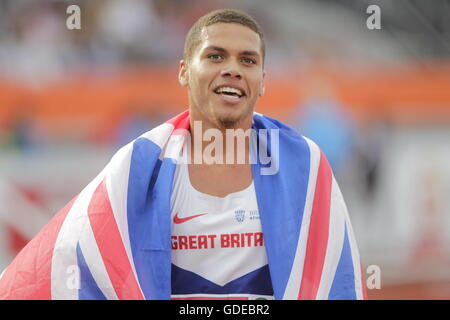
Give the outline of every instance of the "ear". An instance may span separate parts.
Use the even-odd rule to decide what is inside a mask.
[[[263,77],[260,88],[259,92],[259,96],[263,96],[265,92],[265,89],[264,80],[266,72],[264,70],[263,73]]]
[[[183,86],[187,86],[188,82],[187,64],[186,63],[184,60],[180,60],[179,67],[179,73],[178,77],[179,83]]]

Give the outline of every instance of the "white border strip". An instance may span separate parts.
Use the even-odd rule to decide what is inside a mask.
[[[275,298],[272,296],[265,295],[243,294],[179,294],[177,295],[171,295],[171,299],[176,299],[197,300],[195,299],[188,299],[191,298],[205,298],[201,300],[208,300],[208,298],[218,298],[222,300],[238,300],[235,298],[246,298],[249,300],[254,300],[257,298],[264,298],[267,300],[272,300]]]

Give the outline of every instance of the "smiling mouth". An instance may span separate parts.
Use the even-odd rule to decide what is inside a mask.
[[[224,86],[217,88],[217,89],[213,91],[221,98],[222,102],[228,105],[235,105],[240,103],[246,95],[245,94],[242,90],[235,88]]]
[[[242,91],[238,89],[229,87],[221,87],[213,91],[217,94],[225,96],[241,98],[241,97],[245,96],[245,93]]]

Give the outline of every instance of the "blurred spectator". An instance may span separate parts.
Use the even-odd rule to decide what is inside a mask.
[[[391,126],[387,112],[388,106],[377,105],[372,107],[377,111],[368,119],[368,123],[365,124],[360,132],[358,141],[359,161],[363,182],[364,182],[366,201],[373,202],[375,197],[379,182],[382,163],[385,153],[385,147],[391,132]]]
[[[307,90],[307,97],[305,103],[298,106],[297,113],[293,125],[300,133],[316,142],[326,155],[336,175],[341,174],[344,167],[354,156],[355,148],[355,130],[353,121],[349,115],[334,95],[329,84],[321,80],[312,80],[311,85]]]
[[[110,55],[109,50],[117,51],[121,60],[132,61],[159,61],[180,59],[184,42],[185,30],[180,22],[180,17],[184,13],[176,7],[179,1],[170,0],[162,1],[136,0],[131,1],[113,0],[104,3],[99,12],[97,24],[98,28],[92,40],[96,53]],[[95,60],[102,61],[101,56]]]
[[[11,9],[12,17],[10,24],[5,27],[6,31],[0,38],[0,73],[12,79],[16,79],[25,80],[29,83],[37,86],[45,83],[50,80],[57,80],[62,76],[66,70],[67,64],[74,52],[72,43],[69,41],[64,18],[57,6],[51,2],[45,2],[33,3],[29,2],[25,6],[24,2]]]
[[[144,103],[140,103],[132,107],[127,108],[127,112],[124,118],[122,118],[117,127],[114,137],[114,145],[120,147],[132,141],[144,133],[165,122],[171,117],[168,114],[164,112],[164,108],[160,106],[152,106]]]
[[[25,104],[18,104],[14,114],[12,116],[9,123],[5,129],[3,135],[3,146],[7,148],[19,151],[24,153],[33,152],[37,150],[41,147],[45,140],[43,132],[39,128],[36,122],[34,109],[32,106]]]

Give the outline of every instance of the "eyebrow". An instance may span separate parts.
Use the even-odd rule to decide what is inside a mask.
[[[204,49],[205,51],[210,50],[212,50],[225,53],[227,52],[227,50],[221,47],[210,45],[212,46],[209,46]],[[241,55],[256,56],[260,56],[260,54],[258,52],[249,50],[245,50],[240,52]]]

